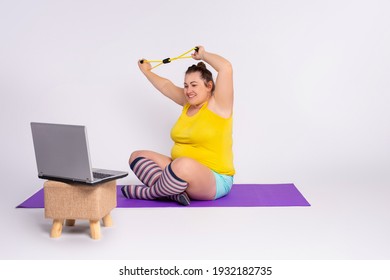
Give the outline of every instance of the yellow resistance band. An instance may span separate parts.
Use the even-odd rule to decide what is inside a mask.
[[[199,49],[198,47],[194,47],[188,51],[176,57],[172,58],[168,58],[161,60],[140,60],[140,62],[141,64],[145,62],[154,63],[159,63],[151,68],[152,69],[153,69],[163,64],[165,64],[170,63],[170,62],[178,59],[191,58],[193,57],[191,56],[184,56],[194,50],[197,52]]]

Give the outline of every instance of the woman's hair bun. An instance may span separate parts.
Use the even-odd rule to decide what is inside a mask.
[[[205,63],[203,62],[198,62],[197,67],[198,67],[202,68],[207,69]]]

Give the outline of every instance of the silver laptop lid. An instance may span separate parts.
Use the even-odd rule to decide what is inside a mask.
[[[86,126],[42,123],[31,122],[31,127],[39,177],[56,177],[66,179],[74,180],[74,179],[87,182],[91,182],[93,177],[89,152]]]

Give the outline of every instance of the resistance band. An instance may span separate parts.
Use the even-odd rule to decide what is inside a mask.
[[[146,59],[140,60],[141,65],[142,64],[145,62],[154,63],[159,63],[151,68],[152,69],[153,69],[163,64],[165,64],[170,63],[170,62],[178,59],[191,58],[193,57],[191,56],[184,56],[194,50],[195,50],[196,53],[199,49],[198,47],[194,47],[188,51],[176,57],[172,58],[168,58],[161,60],[144,60]]]

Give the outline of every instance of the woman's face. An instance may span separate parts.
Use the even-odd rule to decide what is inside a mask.
[[[211,82],[207,85],[206,85],[199,72],[194,72],[185,75],[184,88],[184,93],[187,100],[190,105],[200,105],[207,101],[210,98],[211,94],[212,83]]]

